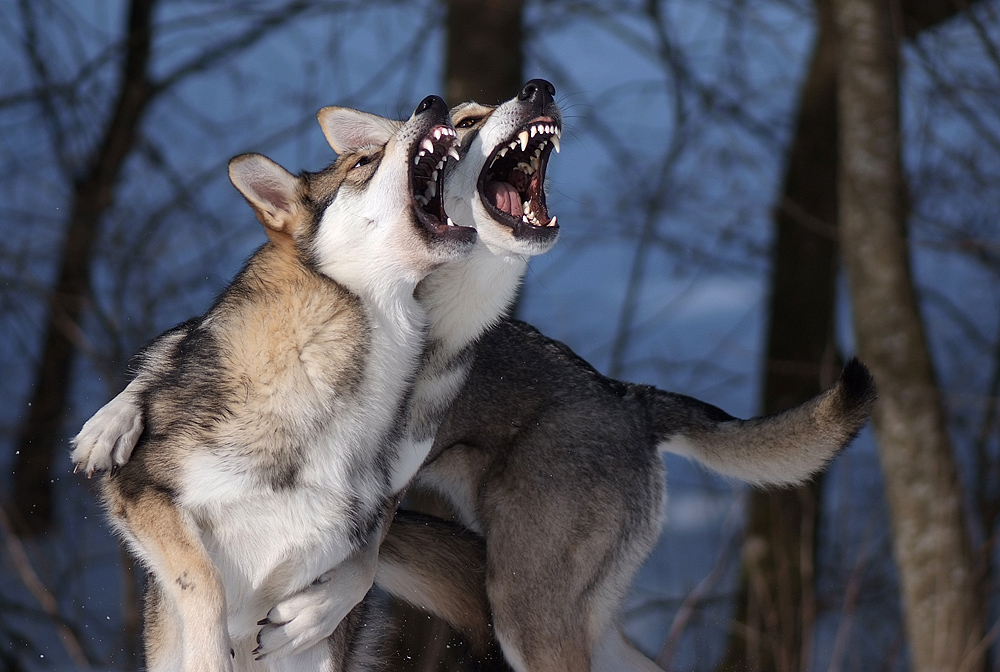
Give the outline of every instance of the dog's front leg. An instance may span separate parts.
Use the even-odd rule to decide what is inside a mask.
[[[141,405],[143,393],[161,374],[165,364],[176,351],[178,345],[187,332],[186,326],[182,325],[165,333],[150,344],[138,357],[143,362],[138,374],[117,396],[102,407],[84,425],[72,442],[74,448],[71,454],[75,472],[82,471],[90,478],[96,472],[118,469],[128,461],[145,426]]]
[[[300,653],[331,635],[344,618],[365,596],[373,585],[378,562],[378,551],[382,530],[378,530],[368,542],[334,568],[326,572],[311,585],[281,601],[268,612],[267,617],[258,624],[262,626],[257,638],[258,646],[254,653],[257,660],[278,658]]]
[[[148,629],[148,637],[161,637],[162,641],[146,641],[147,652],[155,651],[154,659],[167,666],[162,669],[179,669],[183,672],[233,672],[233,656],[227,622],[226,601],[221,579],[202,542],[197,527],[189,515],[175,506],[168,496],[158,492],[145,492],[134,498],[126,498],[116,493],[109,502],[113,519],[123,532],[130,545],[148,567],[155,581],[159,602],[155,609],[162,616],[176,618],[176,623]],[[178,646],[180,650],[171,655],[168,650]]]

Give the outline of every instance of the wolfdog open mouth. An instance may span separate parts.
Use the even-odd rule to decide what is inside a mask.
[[[561,128],[552,118],[546,116],[536,118],[523,127],[495,149],[480,176],[478,186],[481,199],[496,219],[512,227],[516,234],[535,229],[558,229],[556,218],[548,216],[543,185],[547,162],[553,148],[559,153]]]
[[[411,158],[410,181],[414,204],[414,211],[420,224],[433,233],[441,234],[450,227],[457,229],[467,227],[459,227],[447,215],[444,208],[443,188],[445,162],[451,158],[458,160],[459,156],[456,146],[458,142],[455,130],[447,125],[436,125],[416,144]]]

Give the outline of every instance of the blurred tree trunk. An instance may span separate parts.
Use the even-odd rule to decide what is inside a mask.
[[[802,92],[781,198],[775,213],[776,239],[774,249],[763,404],[765,414],[784,410],[816,395],[836,379],[837,364],[833,341],[833,324],[836,272],[837,168],[836,48],[830,0],[817,0],[818,33],[808,74]],[[813,570],[821,484],[820,478],[799,488],[771,491],[754,490],[750,495],[748,527],[744,547],[744,563],[734,625],[720,670],[794,672],[808,665],[815,608]]]
[[[447,102],[451,106],[471,100],[486,104],[495,104],[513,97],[520,90],[522,83],[523,58],[521,46],[522,24],[522,0],[446,0],[447,13],[446,26],[445,85]]]
[[[802,93],[781,198],[775,214],[775,239],[763,404],[765,414],[781,411],[816,395],[835,381],[840,364],[835,348],[833,321],[838,252],[837,225],[838,120],[836,107],[838,56],[832,0],[816,0],[817,35],[811,62]],[[814,572],[822,477],[797,489],[751,492],[743,569],[734,624],[719,671],[793,672],[809,668],[815,609]],[[946,20],[965,7],[950,0],[910,0],[902,4],[904,31],[909,38]]]
[[[522,0],[447,0],[445,75],[446,98],[449,105],[474,100],[486,104],[494,104],[512,98],[522,87],[521,17]],[[396,602],[393,608],[394,621],[400,625],[394,645],[396,653],[391,666],[393,670],[429,672],[440,670],[484,669],[482,661],[473,663],[454,638],[449,626],[442,621],[428,616],[408,605]],[[448,504],[433,493],[412,490],[405,503],[405,507],[446,518],[452,516]],[[507,669],[502,660],[496,659],[484,663],[502,669]]]
[[[873,417],[885,480],[892,525],[894,553],[901,579],[905,626],[912,668],[917,672],[978,672],[984,668],[984,617],[958,477],[947,434],[944,413],[926,343],[910,271],[906,231],[905,186],[901,162],[899,110],[899,26],[894,25],[893,4],[878,0],[834,0],[841,52],[838,91],[841,160],[839,176],[841,246],[850,287],[859,352],[873,371],[881,395]]]
[[[53,513],[50,472],[57,447],[61,446],[65,412],[80,318],[89,293],[93,245],[99,234],[100,218],[113,202],[113,193],[123,165],[134,147],[137,130],[153,93],[148,71],[152,38],[152,16],[155,0],[133,0],[129,6],[118,96],[98,145],[74,185],[70,218],[62,248],[56,285],[49,299],[49,310],[44,329],[44,341],[27,415],[19,429],[11,516],[20,535],[45,532],[51,526]]]

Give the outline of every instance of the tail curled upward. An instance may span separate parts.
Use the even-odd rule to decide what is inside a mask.
[[[759,485],[792,485],[800,483],[819,471],[849,443],[868,420],[877,396],[874,381],[867,367],[855,358],[847,363],[838,382],[829,390],[799,405],[780,413],[744,420],[734,418],[718,408],[689,397],[656,390],[650,400],[650,409],[659,450],[686,456],[721,474]]]

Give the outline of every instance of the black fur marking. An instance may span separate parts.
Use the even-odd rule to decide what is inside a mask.
[[[359,547],[368,542],[371,535],[382,523],[384,519],[385,506],[381,503],[371,506],[365,506],[359,498],[352,496],[347,508],[348,518],[350,522],[351,539],[355,546]]]
[[[296,448],[291,455],[285,455],[284,451],[275,458],[273,466],[269,469],[268,479],[273,490],[283,490],[292,489],[296,485],[298,476],[302,466],[302,458],[303,452],[301,448]]]
[[[192,590],[195,586],[194,583],[187,579],[187,572],[185,572],[176,578],[176,582],[182,591]]]
[[[851,358],[844,367],[840,379],[842,390],[843,399],[848,408],[857,406],[869,409],[877,397],[877,389],[871,372],[858,358]]]

